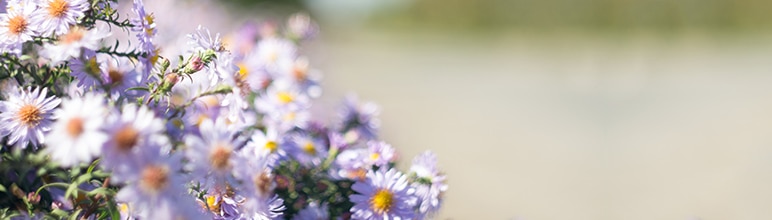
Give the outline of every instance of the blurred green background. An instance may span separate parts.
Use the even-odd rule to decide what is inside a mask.
[[[769,29],[772,25],[772,1],[764,0],[387,0],[228,0],[235,10],[251,10],[255,8],[267,9],[273,13],[278,8],[289,10],[308,10],[322,18],[355,16],[370,25],[389,27],[422,27],[459,29],[499,29],[503,27],[548,29],[553,28],[584,28],[620,31],[635,29],[654,29],[664,31],[683,29],[732,30],[746,30]],[[358,16],[364,13],[367,17]]]

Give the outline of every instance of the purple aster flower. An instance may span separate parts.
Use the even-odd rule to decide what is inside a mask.
[[[370,141],[367,143],[368,147],[368,156],[366,159],[367,163],[377,166],[385,166],[397,159],[396,153],[395,149],[388,144],[384,142],[380,141]]]
[[[145,162],[149,158],[159,155],[162,146],[168,146],[168,140],[164,134],[165,127],[162,121],[154,116],[153,112],[145,106],[138,106],[134,104],[125,104],[120,113],[115,112],[109,116],[106,121],[105,131],[108,135],[108,140],[102,147],[103,157],[100,164],[105,168],[114,172],[113,179],[120,182],[123,177],[122,173],[130,172]]]
[[[371,140],[376,138],[380,124],[380,122],[377,117],[379,113],[379,108],[376,104],[369,102],[364,103],[360,105],[356,95],[349,95],[345,100],[343,108],[340,112],[341,121],[340,122],[340,130],[347,135],[351,134],[366,140]]]
[[[36,88],[33,90],[27,89],[19,92],[17,87],[11,94],[7,94],[7,99],[0,102],[0,131],[3,136],[8,136],[8,145],[16,144],[17,147],[25,148],[30,143],[35,147],[45,143],[44,133],[50,131],[52,122],[55,117],[53,113],[54,108],[60,104],[61,100],[54,96],[46,97],[47,89]]]
[[[436,166],[437,162],[436,155],[430,151],[427,151],[413,158],[413,163],[410,169],[411,175],[414,175],[416,179],[413,184],[416,189],[416,195],[419,199],[419,212],[430,215],[439,210],[442,201],[441,194],[446,191],[448,186],[445,182],[445,176],[440,173]]]
[[[355,204],[351,209],[353,219],[413,219],[415,214],[411,205],[415,203],[415,198],[413,195],[415,189],[408,185],[407,177],[397,170],[393,169],[380,169],[376,171],[369,170],[365,180],[356,182],[351,188],[358,194],[352,194],[349,199]]]
[[[51,60],[54,65],[75,57],[79,57],[84,49],[91,51],[97,50],[101,40],[111,35],[107,26],[105,25],[98,25],[94,28],[89,30],[79,26],[73,26],[66,34],[59,36],[58,40],[55,45],[47,43],[44,47],[43,51],[41,51],[41,55]]]
[[[100,57],[99,60],[97,55],[93,53],[88,53],[81,57],[70,59],[69,63],[70,63],[71,74],[77,81],[78,86],[88,90],[91,89],[95,89],[99,88],[102,84],[102,72],[105,71],[101,68],[104,58]]]
[[[243,211],[243,217],[255,219],[271,219],[280,216],[281,212],[284,208],[282,199],[278,198],[273,191],[275,187],[275,183],[273,180],[273,175],[270,168],[270,155],[258,154],[254,153],[263,146],[252,145],[246,145],[244,149],[237,154],[240,161],[238,167],[236,167],[234,175],[240,180],[239,190],[237,193],[245,198],[241,207]]]
[[[186,136],[185,141],[187,148],[185,152],[190,166],[195,176],[204,178],[204,185],[208,187],[214,187],[220,190],[225,190],[226,183],[232,185],[236,183],[232,178],[233,167],[238,165],[236,159],[236,149],[243,144],[243,141],[235,138],[237,130],[233,129],[226,124],[225,119],[221,118],[214,120],[206,119],[199,125],[200,135],[190,135]]]
[[[182,187],[187,183],[180,172],[181,165],[177,156],[173,155],[169,158],[157,156],[153,158],[149,158],[145,163],[139,164],[136,168],[128,172],[121,174],[124,179],[126,184],[116,195],[116,200],[120,202],[127,202],[131,211],[131,215],[140,219],[211,219],[211,216],[199,210],[197,205],[193,196],[187,194],[186,187]]]
[[[320,165],[322,161],[327,155],[327,150],[323,140],[318,139],[313,137],[306,133],[294,133],[290,139],[290,152],[293,158],[302,164],[310,166],[315,165]]]
[[[86,10],[88,10],[90,5],[88,0],[41,0],[38,4],[39,9],[32,14],[32,24],[41,27],[39,31],[41,35],[60,35],[65,33],[69,30],[71,26],[76,24],[79,18],[83,17]]]
[[[219,52],[224,51],[224,47],[219,33],[216,33],[214,37],[212,37],[210,30],[199,25],[196,30],[196,33],[186,35],[188,39],[188,44],[193,50],[193,52],[198,51],[204,51],[210,49]]]
[[[153,43],[153,37],[157,34],[156,25],[154,22],[154,15],[146,13],[144,5],[143,0],[134,0],[133,5],[132,12],[134,12],[137,17],[131,19],[131,23],[135,26],[130,30],[137,32],[136,37],[138,38],[140,46],[139,47],[139,51],[143,52],[150,53],[149,57],[155,56],[156,49]]]

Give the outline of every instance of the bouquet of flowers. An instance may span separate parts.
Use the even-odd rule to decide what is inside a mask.
[[[121,12],[115,0],[11,0],[0,6],[0,190],[0,218],[49,219],[412,219],[429,218],[439,209],[447,188],[444,175],[437,169],[435,155],[428,151],[416,157],[407,173],[394,169],[397,154],[392,146],[378,139],[378,107],[371,103],[361,103],[353,96],[346,98],[335,124],[326,125],[312,118],[309,109],[312,100],[321,94],[319,73],[311,67],[300,46],[317,34],[318,27],[307,15],[292,15],[285,25],[246,26],[225,40],[202,26],[187,36],[187,46],[176,51],[156,42],[157,27],[153,14],[146,11],[142,0],[132,0],[130,12]],[[130,39],[113,38],[116,33],[128,34]]]

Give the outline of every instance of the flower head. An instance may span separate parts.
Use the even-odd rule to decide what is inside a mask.
[[[168,140],[164,134],[165,127],[160,119],[156,118],[151,110],[146,107],[132,104],[127,104],[123,106],[121,113],[113,112],[107,119],[105,130],[108,135],[108,139],[103,146],[103,159],[101,163],[102,166],[114,172],[113,178],[118,179],[123,178],[122,173],[130,172],[148,160],[148,158],[152,158],[159,154],[161,150],[161,146],[167,146]]]
[[[106,141],[107,136],[101,129],[102,124],[106,116],[107,110],[103,103],[103,98],[98,96],[94,93],[90,93],[82,97],[74,97],[63,101],[61,109],[58,109],[54,114],[57,119],[53,126],[52,131],[45,137],[50,140],[46,150],[51,156],[52,160],[56,161],[63,166],[72,166],[81,163],[88,163],[101,152],[102,144]]]
[[[62,101],[54,96],[46,97],[47,89],[36,88],[33,90],[29,89],[8,94],[7,100],[0,101],[0,110],[3,110],[0,114],[0,131],[4,136],[8,135],[8,145],[15,144],[23,149],[30,143],[34,146],[45,143],[44,133],[50,131],[52,122],[55,117],[53,113],[54,108]]]
[[[6,51],[18,55],[21,53],[21,47],[24,42],[30,41],[37,30],[38,26],[33,25],[31,21],[31,16],[37,7],[28,1],[21,1],[11,10],[6,13],[0,15],[0,45],[6,45],[6,49],[0,49],[0,53]]]
[[[60,35],[66,33],[70,28],[70,26],[75,25],[78,19],[84,16],[85,11],[89,9],[89,1],[85,0],[41,0],[38,4],[39,10],[36,10],[32,17],[32,24],[40,27],[39,34],[46,35]]]
[[[368,171],[365,181],[358,181],[351,187],[357,194],[350,195],[350,199],[355,205],[350,209],[353,214],[352,218],[361,219],[410,219],[414,217],[414,212],[411,205],[416,201],[413,195],[414,189],[408,185],[407,177],[400,172],[394,169],[381,169],[377,171]]]

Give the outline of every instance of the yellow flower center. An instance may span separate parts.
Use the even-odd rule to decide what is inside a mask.
[[[285,114],[283,118],[285,121],[290,122],[294,120],[295,120],[296,116],[296,113],[294,112],[289,112]]]
[[[49,3],[48,12],[52,17],[56,17],[59,18],[64,16],[69,7],[69,3],[65,0],[54,0],[50,2]]]
[[[316,151],[313,143],[311,142],[307,142],[303,147],[304,152],[310,155],[316,155]]]
[[[209,195],[205,196],[207,205],[208,205],[210,211],[214,212],[218,212],[220,210],[221,200],[219,201],[213,196],[207,196]]]
[[[153,14],[149,14],[145,16],[145,20],[147,21],[148,26],[149,27],[145,29],[146,34],[149,36],[151,36],[153,34],[154,28],[150,27],[153,23],[154,25],[154,16]]]
[[[244,81],[249,74],[249,70],[244,62],[240,62],[236,65],[239,67],[239,72],[238,70],[239,78]]]
[[[28,24],[27,20],[22,16],[18,15],[14,17],[9,19],[8,24],[8,32],[14,35],[18,35],[27,30]]]
[[[95,57],[92,57],[87,60],[85,69],[84,70],[89,74],[96,77],[97,76],[98,76],[100,72],[99,65]]]
[[[281,91],[283,92],[277,92],[277,97],[282,104],[287,104],[293,101],[294,99],[293,95],[288,92]]]
[[[223,170],[229,167],[229,159],[232,153],[231,149],[223,145],[217,145],[210,153],[210,162],[213,168],[220,170]]]
[[[269,141],[264,145],[265,149],[267,149],[272,153],[274,153],[278,148],[278,146],[276,142],[274,141]]]
[[[371,160],[376,160],[380,158],[380,154],[378,153],[372,153],[370,156]]]
[[[163,189],[168,185],[169,179],[169,171],[167,167],[159,165],[149,165],[144,168],[141,173],[140,186],[148,191],[153,193],[158,192]]]
[[[126,125],[115,133],[114,140],[118,149],[125,152],[130,151],[138,142],[139,136],[139,132],[130,125]]]
[[[84,120],[78,117],[74,117],[69,120],[66,125],[66,131],[72,138],[76,138],[80,136],[83,133],[84,129]]]
[[[393,193],[385,189],[380,189],[376,191],[376,192],[370,200],[370,203],[371,207],[376,213],[381,214],[389,211],[393,205],[394,201],[394,197]]]
[[[23,106],[22,106],[17,113],[20,120],[22,124],[30,127],[38,125],[42,119],[41,113],[42,115],[42,113],[39,108],[33,105],[28,104]]]

